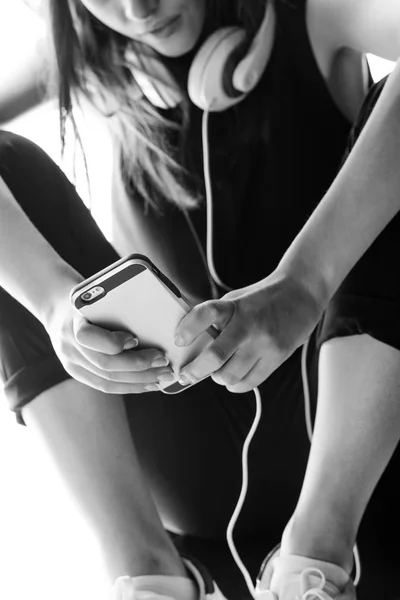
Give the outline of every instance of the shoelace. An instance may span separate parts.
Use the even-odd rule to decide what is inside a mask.
[[[326,582],[326,577],[320,569],[311,567],[303,570],[300,576],[300,589],[305,589],[307,582],[306,576],[311,574],[316,575],[320,578],[317,586],[309,589],[294,597],[293,600],[333,600],[333,598],[323,590]],[[260,600],[279,600],[277,595],[270,590],[262,590],[258,591],[258,596]]]
[[[306,599],[315,600],[333,600],[331,596],[326,593],[323,589],[326,582],[326,578],[324,574],[320,569],[311,567],[303,570],[300,577],[300,581],[301,589],[305,588],[307,584],[306,576],[312,574],[317,575],[320,579],[318,586],[307,590],[299,596],[296,597],[295,600],[308,600]]]

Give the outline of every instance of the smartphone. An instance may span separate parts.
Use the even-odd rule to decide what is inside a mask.
[[[178,324],[192,306],[179,290],[146,256],[139,254],[132,254],[118,261],[77,285],[70,291],[70,299],[75,308],[79,310],[87,320],[94,324],[113,331],[118,330],[130,332],[138,337],[139,341],[138,349],[157,348],[164,352],[176,377],[174,381],[160,383],[159,387],[164,393],[175,394],[194,384],[181,385],[178,380],[180,370],[208,346],[219,333],[213,325],[188,347],[177,347],[174,343],[175,331]]]

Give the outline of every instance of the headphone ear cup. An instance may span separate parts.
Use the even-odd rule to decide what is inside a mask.
[[[235,94],[232,86],[225,83],[225,71],[233,54],[238,54],[238,50],[243,44],[246,38],[246,33],[244,29],[237,27],[226,27],[218,30],[209,37],[197,53],[189,70],[188,85],[188,93],[192,102],[202,110],[222,111],[239,102],[244,98],[245,94]],[[233,93],[228,93],[231,86]]]

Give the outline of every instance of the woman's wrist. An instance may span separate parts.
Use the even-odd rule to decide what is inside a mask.
[[[308,278],[302,276],[298,269],[290,270],[280,266],[267,277],[258,284],[254,284],[255,292],[261,291],[263,299],[268,328],[277,346],[289,356],[292,352],[306,341],[320,320],[327,304],[326,296],[322,293],[320,286],[310,285]]]
[[[68,265],[61,265],[53,276],[52,285],[47,288],[46,292],[38,306],[36,315],[47,330],[53,319],[58,307],[62,304],[69,303],[69,295],[72,288],[84,279],[78,272]]]
[[[325,271],[318,266],[308,263],[306,263],[297,256],[297,260],[284,260],[277,266],[276,273],[293,283],[291,284],[304,292],[305,297],[309,299],[310,304],[314,304],[316,311],[321,312],[325,309],[335,291],[330,279],[326,275]]]

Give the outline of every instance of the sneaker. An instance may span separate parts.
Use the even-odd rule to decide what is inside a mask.
[[[189,559],[183,557],[183,561],[190,577],[197,585],[199,591],[198,600],[226,600],[226,599],[212,578],[210,574],[203,565],[193,558]],[[170,596],[163,595],[155,592],[142,590],[136,590],[132,582],[133,578],[128,576],[124,576],[117,579],[113,587],[111,598],[113,600],[175,600]]]
[[[351,578],[345,570],[332,563],[312,559],[297,555],[279,556],[279,545],[267,557],[262,565],[256,586],[256,600],[356,600],[356,592]]]

